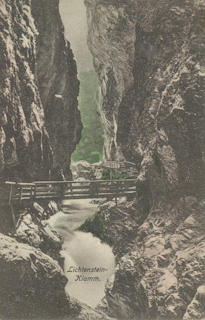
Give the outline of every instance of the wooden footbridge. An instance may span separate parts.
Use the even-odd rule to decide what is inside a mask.
[[[4,193],[4,199],[9,205],[18,204],[22,204],[26,202],[32,201],[43,200],[54,200],[58,201],[60,200],[96,198],[106,198],[110,199],[115,198],[116,203],[117,205],[117,198],[120,197],[134,195],[136,194],[136,179],[126,179],[124,180],[107,181],[103,180],[81,181],[38,181],[31,183],[24,183],[6,182]]]

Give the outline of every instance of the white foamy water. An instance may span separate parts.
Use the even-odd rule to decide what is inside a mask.
[[[91,204],[87,200],[77,201],[73,200],[68,202],[70,207],[71,214],[67,214],[60,212],[50,218],[49,222],[52,227],[58,231],[64,239],[64,244],[62,254],[65,258],[64,267],[64,272],[68,279],[68,283],[66,287],[66,290],[69,295],[85,303],[93,308],[98,304],[105,294],[104,290],[107,279],[114,273],[115,265],[115,259],[111,249],[108,245],[101,243],[101,241],[90,233],[86,233],[73,230],[78,226],[89,216],[93,215],[97,210],[97,205]]]

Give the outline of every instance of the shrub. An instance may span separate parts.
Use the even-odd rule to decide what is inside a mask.
[[[106,228],[105,218],[105,214],[100,211],[93,215],[93,216],[88,218],[78,229],[80,231],[93,233],[92,234],[97,237],[103,242],[111,246],[111,241],[107,233]]]
[[[105,168],[104,170],[103,168],[102,176],[102,180],[122,180],[130,177],[129,176],[126,172],[120,172],[114,169],[109,168]]]

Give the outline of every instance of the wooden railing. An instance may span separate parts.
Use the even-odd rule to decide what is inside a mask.
[[[8,197],[6,197],[9,204],[16,203],[20,203],[31,200],[41,200],[45,199],[56,200],[76,199],[97,198],[115,198],[124,196],[133,195],[136,193],[136,186],[135,188],[136,181],[133,179],[128,179],[124,180],[107,181],[103,180],[81,181],[38,181],[31,183],[24,183],[6,182],[6,186],[8,189],[6,193]]]

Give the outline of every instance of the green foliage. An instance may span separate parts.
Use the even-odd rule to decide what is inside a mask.
[[[110,168],[107,168],[103,170],[102,175],[102,180],[122,180],[130,177],[129,176],[126,172],[120,172],[114,169]]]
[[[111,246],[111,241],[106,231],[105,214],[100,211],[93,215],[93,216],[88,218],[78,229],[80,231],[93,233],[92,234],[95,236],[99,238],[102,242],[106,243]]]
[[[101,160],[103,156],[103,143],[104,145],[103,136],[103,130],[101,117],[99,108],[98,97],[98,79],[97,75],[94,70],[88,72],[80,73],[79,78],[80,82],[79,107],[81,115],[81,119],[83,126],[82,137],[71,157],[72,162],[76,162],[82,160],[84,160],[92,164],[97,162]]]

